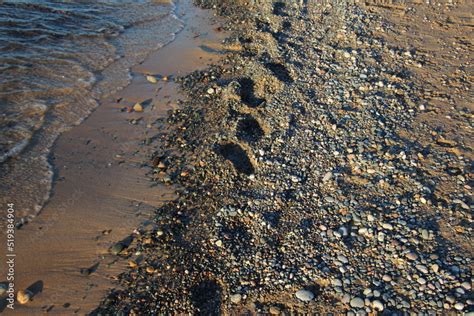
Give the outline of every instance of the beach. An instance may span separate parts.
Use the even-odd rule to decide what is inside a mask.
[[[138,230],[151,228],[155,225],[150,222],[156,208],[173,199],[176,195],[171,185],[153,183],[150,178],[152,167],[147,165],[161,134],[166,130],[165,123],[168,111],[176,108],[186,99],[180,92],[174,78],[192,71],[205,68],[212,62],[221,59],[223,52],[220,42],[226,34],[214,30],[215,22],[210,12],[193,7],[189,1],[180,1],[174,10],[175,18],[182,26],[174,38],[159,49],[148,54],[145,59],[130,69],[130,83],[104,94],[96,101],[100,106],[78,125],[63,132],[54,143],[47,159],[52,168],[52,189],[47,195],[47,201],[38,213],[28,202],[39,197],[48,188],[44,181],[35,184],[35,178],[29,178],[25,188],[21,178],[11,177],[16,183],[14,189],[2,191],[2,198],[14,204],[17,227],[15,238],[15,297],[18,291],[29,292],[31,297],[27,304],[16,302],[14,311],[7,307],[8,302],[3,295],[1,310],[6,314],[21,315],[41,315],[45,313],[57,315],[74,314],[85,315],[96,307],[109,288],[113,287],[115,278],[128,267],[127,260],[118,260],[110,249],[121,241],[130,241]],[[31,199],[17,201],[25,194],[32,194],[30,188],[41,183],[44,187]],[[22,166],[23,156],[7,163],[19,165],[17,169],[35,171],[28,166]],[[27,149],[25,158],[32,152],[46,150],[40,146],[32,146]],[[7,266],[2,264],[2,283],[7,286]],[[10,174],[2,174],[6,186]],[[2,247],[3,258],[9,255],[8,250]],[[150,82],[150,76],[156,79]],[[23,193],[19,198],[17,192]],[[164,35],[158,34],[158,39]]]
[[[189,1],[178,1],[173,12],[182,25],[173,39],[130,68],[131,83],[97,100],[99,105],[82,123],[60,134],[48,156],[52,166],[52,191],[40,213],[16,229],[16,288],[28,292],[31,300],[4,312],[13,314],[168,315],[401,315],[406,313],[468,315],[474,313],[472,225],[472,149],[473,7],[468,1],[425,2],[413,1],[346,2],[280,1],[232,1],[196,0],[194,5]]]

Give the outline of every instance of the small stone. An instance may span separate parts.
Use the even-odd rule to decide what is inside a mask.
[[[382,226],[383,228],[389,230],[393,230],[393,226],[391,224],[387,223],[383,223]]]
[[[464,282],[460,285],[466,290],[471,290],[471,283],[467,282]]]
[[[347,257],[346,257],[342,255],[338,255],[337,258],[338,260],[344,264],[347,264],[348,262],[348,261]]]
[[[429,272],[427,267],[423,265],[416,265],[416,268],[421,272],[425,274],[428,274]]]
[[[272,306],[271,306],[269,310],[269,313],[272,315],[278,315],[282,312],[281,311],[278,307]]]
[[[157,83],[158,81],[156,77],[151,75],[147,75],[146,78],[148,82],[153,83]]]
[[[331,282],[333,286],[337,287],[341,287],[342,285],[342,281],[339,279],[333,279]]]
[[[324,176],[322,180],[324,182],[325,182],[329,181],[332,177],[332,172],[327,172]]]
[[[348,304],[350,301],[350,295],[346,293],[347,294],[344,294],[341,300],[342,303]]]
[[[222,247],[223,246],[223,242],[220,240],[219,240],[215,242],[215,245],[218,247]]]
[[[363,299],[359,297],[353,297],[350,302],[350,306],[354,308],[363,308],[365,304]]]
[[[388,282],[392,281],[392,277],[389,275],[385,274],[386,275],[383,275],[382,279],[384,280],[382,281]]]
[[[156,271],[155,270],[152,266],[148,266],[146,269],[146,272],[150,274],[152,274]]]
[[[422,278],[418,278],[417,281],[420,285],[422,285],[426,284],[427,280],[426,282],[426,279]]]
[[[313,300],[314,296],[315,295],[311,292],[306,290],[300,290],[296,292],[295,295],[298,299],[304,302],[308,302],[312,300]]]
[[[241,294],[234,294],[230,296],[230,299],[232,303],[236,304],[240,303],[242,298]]]
[[[140,103],[136,103],[133,107],[133,110],[136,112],[143,112],[143,107]]]
[[[462,311],[464,308],[464,304],[460,302],[457,302],[454,306],[455,309],[459,311]]]
[[[25,304],[29,302],[31,298],[31,292],[27,291],[25,291],[19,290],[17,294],[17,301],[21,304]]]
[[[208,94],[210,95],[214,94],[215,90],[213,88],[209,88],[207,91]]]
[[[125,247],[124,246],[122,243],[118,243],[114,244],[110,249],[110,251],[113,255],[117,255],[121,252],[122,252]]]
[[[424,229],[421,231],[421,235],[424,240],[428,240],[430,239],[429,232],[428,230]]]
[[[413,261],[418,259],[418,255],[416,253],[410,252],[406,254],[406,258]]]
[[[378,300],[374,300],[372,303],[372,307],[377,311],[382,311],[384,310],[384,306],[382,302]]]

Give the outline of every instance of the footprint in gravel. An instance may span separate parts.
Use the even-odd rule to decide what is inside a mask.
[[[271,62],[265,64],[265,67],[271,71],[280,81],[288,83],[292,83],[293,82],[293,78],[291,77],[290,73],[286,67],[283,64]]]
[[[236,135],[239,140],[248,142],[249,143],[255,142],[261,139],[265,135],[264,131],[257,120],[252,116],[247,114],[237,122],[237,130]]]
[[[198,310],[197,315],[221,315],[221,294],[222,290],[220,286],[214,281],[210,280],[206,280],[191,288],[191,299],[193,304],[196,308]]]
[[[232,143],[227,143],[229,144],[219,145],[218,151],[223,157],[231,162],[236,170],[240,173],[243,173],[249,175],[254,173],[255,169],[250,159],[245,151],[240,145]]]
[[[259,98],[255,96],[255,84],[253,80],[249,78],[243,78],[239,80],[239,83],[241,87],[241,96],[242,102],[243,102],[250,107],[255,107],[260,106],[264,101],[265,103],[265,99]]]

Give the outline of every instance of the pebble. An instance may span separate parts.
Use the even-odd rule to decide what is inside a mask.
[[[462,311],[464,308],[464,304],[460,302],[457,302],[454,306],[455,309],[459,311]]]
[[[342,255],[338,255],[337,258],[339,261],[345,264],[347,264],[349,262],[347,258],[348,257],[346,257]]]
[[[377,311],[382,311],[384,310],[384,306],[382,302],[378,300],[374,300],[372,303],[372,307]]]
[[[232,303],[236,304],[240,303],[242,298],[241,294],[234,294],[230,296],[230,299]]]
[[[391,224],[387,223],[383,223],[382,226],[383,228],[389,230],[393,230],[393,226]]]
[[[428,268],[426,266],[422,265],[416,265],[416,268],[421,272],[425,274],[428,274],[429,272]]]
[[[19,290],[17,294],[17,301],[21,304],[25,304],[29,302],[31,298],[31,293],[29,291],[25,291]]]
[[[272,315],[278,315],[282,312],[281,311],[278,307],[272,306],[271,306],[269,310],[269,313]]]
[[[410,252],[406,254],[406,258],[413,261],[418,259],[418,255],[412,252]]]
[[[424,229],[421,231],[421,235],[424,240],[429,240],[430,238],[430,236],[428,230]]]
[[[426,284],[426,279],[422,278],[418,278],[417,281],[420,285],[422,285]]]
[[[471,290],[471,283],[467,282],[464,282],[460,285],[466,290]]]
[[[354,308],[363,308],[365,305],[364,300],[362,298],[358,297],[353,297],[350,302],[350,306]]]
[[[351,298],[350,299],[350,295],[346,293],[347,294],[344,294],[341,300],[341,302],[346,303],[344,304],[348,304],[349,303]]]
[[[123,251],[124,247],[125,246],[121,243],[117,243],[115,244],[110,248],[110,252],[114,255],[118,255],[119,253]]]
[[[308,302],[314,299],[314,294],[311,292],[307,290],[300,290],[296,292],[295,295],[298,299],[304,302]]]
[[[382,280],[386,282],[390,282],[392,279],[393,278],[389,275],[385,274],[384,276],[383,274]]]
[[[147,75],[146,78],[148,82],[153,83],[157,83],[158,81],[156,77],[151,75]]]
[[[143,112],[143,107],[140,103],[136,103],[133,107],[133,110],[136,112]]]

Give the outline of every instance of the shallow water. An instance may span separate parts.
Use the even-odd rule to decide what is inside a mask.
[[[49,195],[53,174],[47,157],[50,149],[59,134],[73,125],[80,123],[98,104],[97,100],[126,86],[131,78],[130,67],[144,60],[149,53],[172,41],[175,35],[184,25],[174,14],[175,7],[172,2],[147,0],[138,1],[126,0],[82,1],[28,1],[5,1],[0,3],[0,173],[1,203],[16,203],[17,218],[32,217],[39,211]]]

